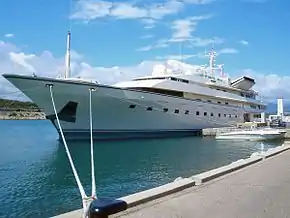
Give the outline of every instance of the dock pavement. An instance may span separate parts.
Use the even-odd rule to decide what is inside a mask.
[[[132,218],[148,218],[210,218],[283,218],[290,217],[290,143],[286,141],[283,146],[268,152],[263,155],[255,154],[248,160],[242,160],[220,168],[216,169],[185,179],[175,182],[176,184],[180,183],[187,184],[188,187],[172,193],[140,203],[128,208],[127,210],[109,217]],[[71,217],[81,217],[80,210],[57,216],[58,218]],[[149,190],[142,193],[137,193],[130,198],[130,195],[122,199],[129,201],[129,206],[134,204],[129,200],[135,198],[148,194]],[[194,180],[195,184],[189,184],[188,179]],[[157,188],[150,194],[158,192]],[[167,186],[175,186],[171,184]],[[166,189],[165,185],[162,189]]]

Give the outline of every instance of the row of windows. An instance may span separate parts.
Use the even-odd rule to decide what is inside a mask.
[[[151,78],[138,78],[133,80],[133,81],[148,80],[155,80],[157,79],[166,80],[164,79],[171,80],[185,83],[189,83],[189,80],[179,78],[173,77],[151,77],[153,78],[149,77]]]
[[[194,99],[197,101],[202,101],[202,99]],[[222,104],[222,102],[221,101],[217,101],[218,104]],[[213,100],[208,100],[206,101],[211,103],[212,101]],[[226,102],[224,103],[227,105],[230,103]]]
[[[156,88],[148,87],[137,87],[133,88],[130,89],[134,90],[138,90],[143,91],[156,93],[170,96],[183,97],[184,99],[184,93],[179,91],[169,90]],[[229,105],[229,104],[230,103],[226,102],[217,101],[218,104],[222,104]],[[250,105],[251,108],[257,108],[257,106],[253,105]],[[265,108],[259,105],[258,108],[260,109],[264,109]],[[212,103],[212,100],[204,100],[210,103]],[[196,101],[204,101],[201,99],[197,98]],[[237,105],[231,105],[234,106],[239,106]],[[241,105],[240,106],[241,108]]]
[[[239,116],[235,115],[228,114],[229,119],[230,118],[233,117],[237,118]],[[152,111],[153,109],[153,107],[147,107],[146,111],[147,110],[148,111]],[[136,105],[131,105],[128,107],[132,109],[136,108]],[[180,112],[177,108],[176,110],[175,108],[174,113],[178,114]],[[163,112],[167,112],[169,111],[168,108],[164,108],[163,111]],[[189,110],[185,110],[184,114],[189,114],[190,112]],[[201,114],[199,113],[201,112],[197,111],[194,113],[198,116]],[[204,112],[203,115],[206,116],[209,114],[206,112]],[[218,113],[218,117],[221,117],[222,116],[221,113]],[[210,113],[210,116],[212,117],[215,115],[212,113]],[[225,117],[227,117],[227,114],[222,115]]]
[[[166,80],[164,79],[175,81],[186,83],[190,83],[190,81],[189,80],[173,77],[153,77],[151,78],[140,78],[134,79],[134,81],[143,80],[150,80],[159,79]],[[255,99],[255,95],[253,94],[245,93],[241,92],[240,95],[243,97],[254,99]],[[219,91],[227,92],[227,90],[223,89],[210,87],[210,88],[215,89]]]
[[[243,97],[254,99],[255,99],[255,95],[254,94],[250,94],[241,92],[240,95]],[[215,89],[219,91],[228,92],[226,90],[217,88]],[[212,88],[211,86],[210,88]]]

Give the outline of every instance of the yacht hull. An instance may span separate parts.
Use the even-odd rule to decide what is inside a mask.
[[[208,128],[214,128],[234,125],[238,122],[243,122],[244,109],[232,106],[203,102],[170,96],[103,85],[90,82],[78,81],[14,75],[5,75],[3,76],[27,96],[45,112],[47,119],[50,119],[55,128],[59,131],[51,100],[50,90],[48,85],[52,85],[52,92],[62,129],[67,139],[90,139],[89,110],[89,88],[95,88],[96,90],[92,92],[93,130],[93,135],[95,139],[121,139],[126,138],[167,137],[191,135],[195,135],[200,133],[201,129]]]

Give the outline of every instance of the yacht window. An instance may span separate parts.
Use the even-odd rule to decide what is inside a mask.
[[[183,97],[183,92],[171,90],[161,89],[150,87],[136,87],[128,89],[131,90],[138,90],[142,91],[155,93],[160,94],[166,95],[170,96]]]
[[[226,105],[228,105],[228,102],[225,102]]]
[[[196,111],[196,115],[199,115],[199,111]]]
[[[213,102],[211,100],[207,100],[209,102]]]
[[[184,79],[181,79],[180,81],[185,83],[189,83],[189,81]]]
[[[213,113],[211,113],[211,116],[213,116]]]
[[[164,108],[163,110],[164,112],[168,112],[168,108]]]
[[[152,111],[152,107],[148,107],[147,109],[148,111]]]
[[[231,118],[231,114],[229,114],[229,118]]]
[[[250,107],[256,109],[256,106],[254,105],[250,105]]]
[[[189,114],[189,111],[187,110],[186,109],[185,114]]]
[[[177,109],[175,109],[174,113],[179,113],[179,110]]]
[[[235,115],[235,119],[236,118],[239,116]]]
[[[221,102],[219,101],[216,103],[221,104]]]
[[[136,105],[132,105],[132,104],[128,107],[133,109],[137,106]]]
[[[223,92],[228,92],[225,90],[223,90]]]
[[[226,114],[224,114],[224,117],[226,117]]]
[[[221,114],[219,112],[218,116],[221,117]]]
[[[204,112],[204,116],[207,116],[207,112]]]

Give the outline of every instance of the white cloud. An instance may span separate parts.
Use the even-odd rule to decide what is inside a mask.
[[[173,21],[171,27],[173,30],[173,34],[171,40],[172,41],[183,41],[190,40],[192,37],[192,33],[195,29],[199,21],[208,19],[212,17],[212,15],[205,15],[201,16],[198,16],[188,17],[184,19],[180,19]]]
[[[114,2],[98,0],[78,0],[76,4],[76,10],[71,16],[72,19],[89,20],[93,20],[97,18],[106,17],[110,16],[119,19],[133,19],[137,18],[152,19],[160,19],[167,15],[176,13],[182,9],[183,3],[177,0],[171,0],[166,2],[162,4],[150,4],[143,6],[138,5],[131,2]]]
[[[156,59],[163,60],[177,60],[181,61],[189,59],[194,57],[198,55],[192,54],[183,54],[181,55],[173,55],[161,56],[157,56]]]
[[[185,41],[188,41],[191,45],[192,46],[201,47],[206,46],[210,44],[220,44],[224,42],[224,40],[220,38],[216,37],[209,39],[203,39],[198,37],[194,37],[193,38],[192,33],[195,29],[199,21],[208,19],[212,17],[212,15],[205,15],[201,16],[196,16],[188,17],[184,19],[180,19],[176,20],[171,23],[170,27],[173,31],[171,38],[163,39],[158,40],[155,44],[148,45],[137,49],[137,51],[148,51],[157,48],[163,48],[168,47],[170,43],[181,43]]]
[[[255,3],[264,3],[268,1],[269,0],[240,0],[244,2]]]
[[[137,49],[135,50],[138,51],[149,51],[153,49],[155,47],[151,45],[147,45],[149,46],[144,46]]]
[[[155,36],[151,34],[146,34],[148,35],[144,35],[139,38],[143,39],[147,39],[152,38]]]
[[[245,70],[241,70],[236,73],[237,76],[243,76],[241,75],[249,76],[255,79],[256,83],[254,87],[253,88],[259,92],[259,93],[265,101],[270,102],[276,102],[277,97],[282,96],[284,99],[289,101],[290,91],[289,85],[290,81],[290,76],[281,76],[274,73],[269,72],[265,73],[259,72],[252,69],[243,69]]]
[[[224,41],[224,39],[218,37],[208,38],[193,37],[190,42],[191,45],[198,47],[205,47],[209,45],[220,44],[222,44]]]
[[[151,29],[155,27],[156,21],[157,20],[149,18],[145,18],[140,20],[143,25],[144,23],[144,28],[147,29]]]
[[[232,48],[225,48],[223,49],[222,49],[217,53],[222,54],[235,54],[240,52],[236,49]]]
[[[176,14],[183,9],[185,4],[207,4],[213,2],[213,0],[167,0],[162,3],[139,4],[132,2],[114,2],[102,0],[77,0],[75,6],[75,10],[70,17],[71,19],[82,20],[86,21],[93,20],[99,18],[109,17],[110,16],[119,19],[154,19],[161,19],[168,15]]]
[[[197,4],[208,4],[213,2],[217,0],[183,0],[184,3]]]
[[[148,12],[146,9],[138,7],[126,2],[127,3],[114,3],[112,8],[110,10],[110,16],[112,16],[120,19],[124,19],[141,18],[148,17]]]
[[[30,54],[26,53],[16,46],[11,44],[0,41],[0,70],[1,74],[8,73],[13,74],[15,73],[25,75],[32,75],[33,72],[38,76],[44,76],[56,78],[64,73],[64,57],[56,58],[50,51],[45,51],[38,55],[36,54]],[[92,66],[85,62],[83,56],[72,50],[71,67],[73,76],[79,76],[85,78],[97,80],[98,82],[106,84],[112,84],[119,81],[129,79],[140,76],[150,75],[155,64],[160,63],[157,61],[143,61],[137,65],[131,66],[98,67]],[[20,94],[18,91],[16,95],[8,94],[18,90],[0,75],[0,97],[10,98],[14,98]],[[19,96],[23,98],[23,94]]]
[[[140,48],[136,49],[136,51],[149,51],[153,49],[160,48],[165,48],[169,46],[168,40],[166,39],[159,39],[155,44],[151,45],[144,46]]]
[[[175,0],[169,0],[162,4],[159,4],[155,3],[148,7],[148,13],[149,17],[157,19],[160,19],[167,15],[179,13],[178,12],[182,10],[184,5],[181,1]]]
[[[243,45],[248,45],[250,43],[248,41],[244,40],[240,40],[239,43]]]
[[[14,34],[10,33],[5,34],[5,37],[8,38],[13,38],[14,36]]]

